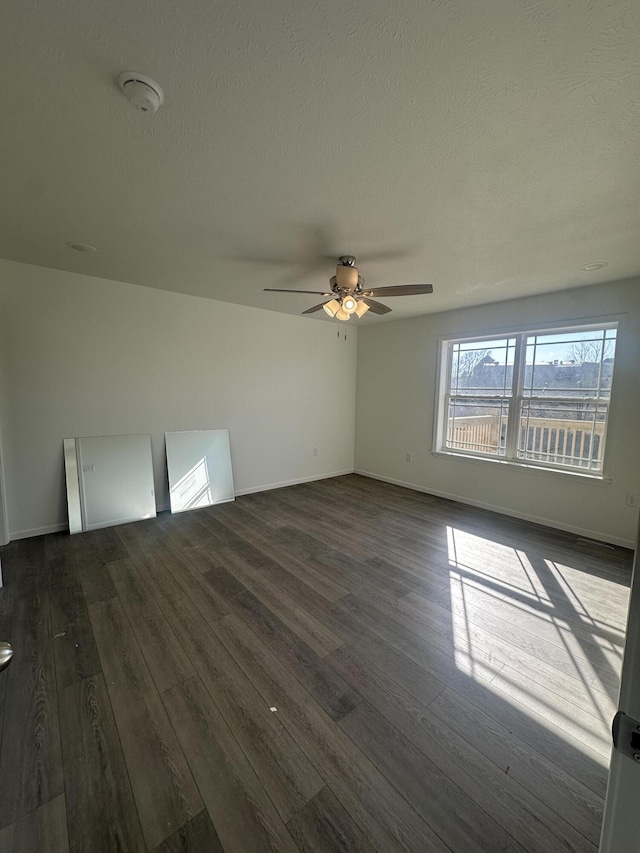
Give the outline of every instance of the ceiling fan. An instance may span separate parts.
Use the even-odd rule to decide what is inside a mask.
[[[322,309],[330,316],[346,322],[353,314],[360,318],[369,310],[378,315],[389,313],[392,309],[376,301],[371,297],[384,297],[426,294],[433,293],[433,285],[427,284],[389,286],[366,289],[364,279],[358,272],[355,255],[340,256],[336,269],[336,275],[330,279],[331,291],[315,291],[274,288],[264,288],[270,292],[303,293],[332,297],[327,301],[316,305],[302,312],[302,314],[310,314]]]

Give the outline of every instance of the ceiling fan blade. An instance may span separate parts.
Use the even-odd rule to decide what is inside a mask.
[[[298,259],[276,257],[241,255],[230,255],[225,257],[230,260],[249,263],[253,263],[263,265],[289,266],[302,264]]]
[[[389,260],[394,260],[407,257],[410,252],[406,247],[402,249],[396,249],[384,250],[376,252],[365,252],[361,255],[357,254],[357,267],[363,266],[370,262]],[[326,264],[331,262],[336,263],[340,256],[351,253],[343,252],[336,254],[325,254],[320,257]]]
[[[309,314],[316,312],[323,308],[326,303],[321,303],[319,304],[314,306],[302,312],[301,311],[302,315]]]
[[[327,296],[333,296],[332,292],[320,291],[298,290],[291,289],[271,288],[265,288],[262,290],[269,292],[299,293],[318,295]]]
[[[365,253],[363,263],[387,260],[393,260],[407,257],[411,250],[408,247],[395,249],[383,250],[371,253]]]
[[[370,295],[376,297],[385,297],[411,295],[428,294],[433,293],[433,285],[429,284],[419,284],[417,285],[405,285],[381,287],[369,289],[366,288],[361,292],[368,297]]]
[[[374,313],[380,315],[390,313],[392,309],[384,305],[369,298],[360,297],[360,301],[362,301],[369,306],[369,309]]]

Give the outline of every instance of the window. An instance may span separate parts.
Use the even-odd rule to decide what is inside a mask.
[[[503,337],[480,337],[444,340],[443,347],[436,449],[445,452],[595,474],[602,473],[605,442],[616,342],[616,324],[512,333]]]

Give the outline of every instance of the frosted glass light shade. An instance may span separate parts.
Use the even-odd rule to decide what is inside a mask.
[[[357,305],[355,311],[356,315],[360,318],[369,310],[369,305],[364,302],[360,300]]]
[[[349,315],[355,312],[357,308],[357,300],[352,296],[345,296],[342,301],[342,307],[343,311]]]
[[[340,308],[340,303],[335,299],[333,299],[323,305],[323,309],[330,317],[334,317]]]
[[[349,320],[350,315],[346,311],[345,312],[341,306],[337,312],[336,311],[335,317],[340,320],[345,321]]]

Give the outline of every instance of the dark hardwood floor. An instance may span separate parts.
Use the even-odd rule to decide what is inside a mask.
[[[0,592],[0,637],[14,643],[15,660],[0,676],[0,853],[180,853],[257,853],[261,851],[461,853],[596,853],[598,842],[625,625],[632,554],[465,506],[352,475],[239,498],[237,502],[71,537],[63,533],[14,542],[1,550],[6,586]]]

